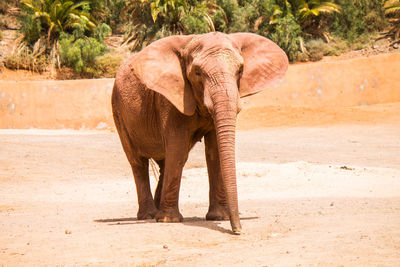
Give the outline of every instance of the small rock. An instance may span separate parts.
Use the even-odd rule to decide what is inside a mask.
[[[163,246],[163,249],[168,249],[168,247],[165,243]]]
[[[334,202],[331,202],[330,205],[331,207],[334,206]]]
[[[66,231],[65,229],[65,234],[72,234],[72,231],[67,229]]]
[[[399,48],[399,44],[397,43],[396,42],[393,46],[394,49],[398,49]]]
[[[352,168],[345,166],[341,166],[340,169],[345,170],[354,170],[354,168]]]

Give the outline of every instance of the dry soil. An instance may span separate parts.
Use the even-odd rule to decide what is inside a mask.
[[[339,266],[400,266],[400,124],[368,124],[364,123],[302,127],[277,127],[239,131],[237,135],[237,152],[239,197],[243,234],[239,236],[231,235],[229,222],[209,222],[204,219],[208,205],[208,185],[202,143],[194,148],[184,171],[180,196],[180,209],[186,220],[182,223],[156,223],[152,220],[140,221],[136,219],[137,206],[134,182],[116,133],[96,131],[92,132],[60,130],[0,130],[0,266],[83,266]],[[153,187],[157,180],[151,175]]]

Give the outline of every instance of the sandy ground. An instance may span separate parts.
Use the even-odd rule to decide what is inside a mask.
[[[67,265],[112,266],[118,265],[144,266],[398,266],[400,259],[400,124],[354,124],[312,127],[279,127],[237,132],[237,149],[239,196],[241,217],[244,233],[239,236],[231,235],[229,222],[208,222],[204,220],[208,205],[208,187],[202,143],[195,147],[184,171],[180,197],[180,208],[185,219],[183,223],[163,224],[152,221],[139,221],[135,218],[137,210],[136,193],[128,164],[115,133],[101,132],[26,130],[0,130],[0,265],[13,266]],[[157,179],[150,177],[154,187]]]

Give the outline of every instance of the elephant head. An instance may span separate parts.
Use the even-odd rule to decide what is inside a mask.
[[[241,228],[239,217],[237,194],[235,160],[235,133],[236,117],[240,109],[240,98],[254,94],[264,89],[272,82],[284,76],[288,66],[288,60],[286,54],[273,42],[263,37],[249,33],[242,33],[226,34],[214,32],[202,35],[172,36],[159,40],[142,50],[140,57],[130,64],[139,79],[150,89],[163,95],[182,113],[191,117],[196,111],[210,116],[213,120],[216,132],[222,177],[227,198],[231,224],[233,232],[240,232]]]

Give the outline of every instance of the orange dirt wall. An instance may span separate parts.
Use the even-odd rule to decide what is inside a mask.
[[[308,64],[296,64],[289,67],[284,79],[267,89],[258,94],[244,99],[247,107],[276,106],[276,105],[285,106],[330,107],[335,107],[339,106],[344,107],[396,102],[400,102],[400,53],[395,54],[384,54],[376,56],[343,60],[337,60],[329,62],[320,62]]]
[[[291,65],[284,79],[260,93],[243,99],[244,113],[243,117],[252,110],[257,114],[260,108],[278,106],[283,108],[304,107],[310,110],[321,110],[321,108],[344,108],[396,102],[400,102],[400,54],[394,53],[355,59]],[[114,79],[98,79],[96,80],[41,81],[14,82],[10,81],[0,81],[0,128],[38,128],[55,129],[62,128],[85,129],[110,129],[114,127],[111,110],[110,99]]]
[[[111,111],[111,95],[114,79],[96,79],[94,80],[45,81],[26,81],[21,82],[5,81],[0,81],[0,128],[34,128],[55,129],[62,128],[85,129],[105,129],[114,127]]]

